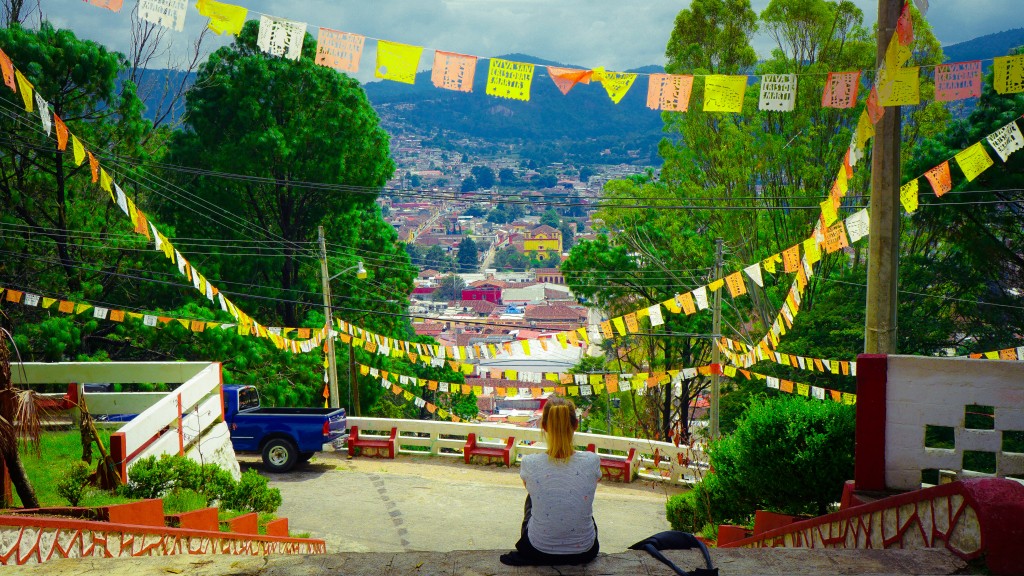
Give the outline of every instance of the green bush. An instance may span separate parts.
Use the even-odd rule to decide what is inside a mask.
[[[77,506],[80,502],[89,488],[89,476],[91,472],[89,465],[81,461],[73,461],[65,470],[60,478],[57,482],[56,489],[58,495],[68,501],[71,506]]]
[[[163,496],[163,506],[165,514],[177,514],[201,509],[206,507],[208,503],[206,495],[195,490],[175,488]]]
[[[187,490],[203,494],[206,498],[206,506],[223,499],[235,489],[236,483],[229,472],[215,464],[200,464],[189,458],[181,456],[163,455],[159,458],[149,457],[139,460],[131,469],[128,482],[120,487],[121,494],[133,498],[156,498],[161,497],[175,490]]]
[[[722,489],[718,474],[710,474],[688,491],[669,498],[666,503],[666,516],[673,529],[696,534],[704,531],[709,523],[715,527],[722,523],[729,523],[747,525],[752,523],[753,510],[747,501],[739,499],[739,495],[729,493]]]
[[[852,477],[854,456],[855,412],[853,406],[789,396],[752,402],[732,434],[709,446],[710,460],[715,472],[712,476],[718,484],[709,492],[720,497],[712,499],[713,516],[733,517],[744,512],[751,514],[758,508],[790,514],[826,513],[829,505],[841,497],[844,482]],[[718,511],[715,506],[727,506]]]
[[[222,500],[222,504],[231,510],[274,513],[282,502],[280,490],[276,488],[269,488],[267,479],[254,470],[250,469],[242,474],[240,480],[231,492]]]

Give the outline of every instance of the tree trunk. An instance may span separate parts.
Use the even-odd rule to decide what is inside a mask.
[[[92,444],[93,438],[89,424],[89,419],[83,414],[81,414],[79,423],[81,443],[82,447],[82,453],[81,460],[87,464],[92,464]]]
[[[31,485],[26,472],[21,462],[20,455],[15,445],[13,451],[5,452],[3,455],[11,480],[16,492],[22,503],[22,508],[39,508],[39,503],[34,490]]]

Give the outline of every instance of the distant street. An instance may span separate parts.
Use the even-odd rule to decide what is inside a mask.
[[[326,539],[329,552],[370,552],[480,550],[511,549],[518,536],[526,492],[516,467],[509,469],[492,465],[469,466],[446,458],[401,456],[395,461],[364,458],[347,460],[344,453],[318,454],[311,463],[286,474],[268,474],[271,486],[281,489],[283,503],[277,514],[288,518],[291,533],[307,532],[313,537]],[[594,507],[603,552],[620,552],[651,534],[670,529],[665,517],[665,498],[679,491],[657,483],[638,481],[628,485],[600,482]],[[258,459],[247,458],[242,465],[258,465]]]

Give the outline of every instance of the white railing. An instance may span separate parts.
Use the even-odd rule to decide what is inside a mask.
[[[469,434],[476,434],[480,445],[503,448],[509,436],[516,438],[511,459],[515,463],[522,454],[544,452],[543,435],[539,429],[496,424],[457,423],[440,421],[348,417],[348,426],[359,426],[360,439],[368,432],[377,433],[369,438],[386,437],[392,428],[397,428],[396,451],[401,454],[461,458]],[[575,433],[574,442],[581,450],[592,443],[602,455],[612,454],[624,457],[632,447],[636,451],[637,471],[640,478],[677,484],[691,484],[708,474],[707,457],[701,448],[658,441],[583,433]],[[656,464],[654,459],[656,451],[659,457]]]
[[[104,382],[125,384],[142,383],[182,384],[169,393],[114,394],[110,393],[92,393],[85,395],[86,406],[95,414],[139,414],[111,435],[110,452],[119,468],[122,479],[126,479],[130,467],[139,459],[150,455],[181,454],[202,462],[216,462],[237,477],[240,472],[230,442],[229,433],[224,422],[221,391],[221,367],[219,363],[197,362],[107,362],[103,363],[26,363],[11,372],[16,384]]]

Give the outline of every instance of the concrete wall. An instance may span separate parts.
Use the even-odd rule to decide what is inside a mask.
[[[962,476],[985,476],[990,475],[963,470],[963,452],[967,450],[996,453],[997,476],[1024,476],[1024,454],[1006,452],[1002,450],[1004,431],[1024,432],[1024,363],[1020,362],[959,358],[938,358],[907,356],[888,356],[885,395],[885,484],[888,489],[908,490],[920,488],[922,469],[951,470]],[[994,409],[994,430],[965,429],[966,407],[971,405],[990,406]],[[925,430],[928,425],[954,428],[955,445],[953,449],[925,448]]]

